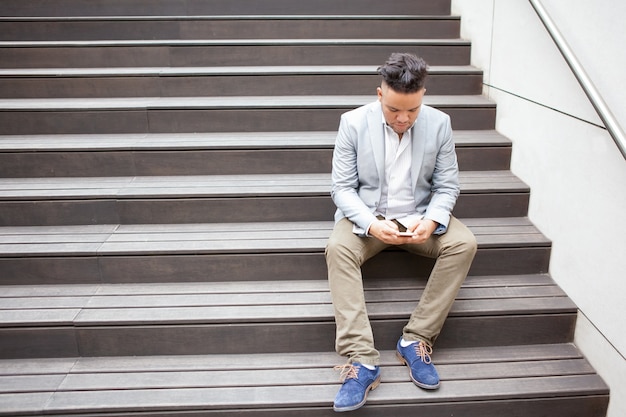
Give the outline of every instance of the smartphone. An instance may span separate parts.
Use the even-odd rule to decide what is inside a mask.
[[[399,236],[406,236],[410,237],[415,235],[415,233],[408,231],[404,231],[406,232],[398,232]]]

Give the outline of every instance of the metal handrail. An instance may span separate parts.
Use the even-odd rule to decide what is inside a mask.
[[[619,123],[599,93],[591,80],[575,56],[573,52],[539,0],[529,0],[546,29],[550,35],[584,91],[611,136],[625,159],[626,159],[626,136]]]

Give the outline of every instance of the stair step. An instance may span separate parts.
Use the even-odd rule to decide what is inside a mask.
[[[6,412],[30,415],[96,411],[105,415],[116,412],[172,410],[168,404],[182,402],[187,411],[200,410],[252,409],[276,406],[269,401],[285,403],[283,407],[313,406],[329,409],[338,386],[338,373],[331,368],[341,360],[332,354],[322,352],[310,354],[194,356],[184,358],[167,356],[156,357],[148,363],[144,358],[119,357],[95,359],[78,358],[52,362],[37,360],[30,362],[17,360],[0,362],[0,370],[6,373],[14,371],[18,376],[0,393],[0,403]],[[392,407],[404,409],[408,407],[425,410],[450,407],[464,411],[473,417],[482,402],[500,400],[510,405],[524,399],[531,399],[530,404],[541,402],[560,404],[559,397],[568,395],[554,384],[565,382],[582,401],[586,397],[599,396],[606,397],[608,390],[575,348],[567,344],[541,346],[515,346],[508,348],[438,350],[436,357],[444,386],[436,392],[420,391],[409,382],[406,368],[400,365],[391,350],[382,352],[383,384],[368,397],[368,408],[389,407],[386,403],[403,404]],[[593,417],[600,415],[587,405],[567,416]],[[292,408],[273,408],[272,413],[279,416],[293,415]],[[35,400],[18,408],[12,401],[27,398]],[[509,391],[515,383],[524,388],[516,395]],[[50,370],[33,369],[34,365],[51,365]],[[242,389],[249,394],[252,387],[257,395],[242,395]],[[588,398],[590,404],[608,400]]]
[[[236,149],[249,150],[313,148],[326,149],[333,148],[337,131],[327,131],[260,132],[224,132],[149,134],[106,134],[72,135],[0,135],[0,152],[36,151],[41,152],[49,151],[60,152],[85,151],[164,150],[223,150]],[[457,130],[453,132],[456,148],[473,147],[511,147],[511,141],[495,130],[479,131]]]
[[[84,284],[103,283],[220,281],[293,280],[295,276],[304,280],[314,280],[327,276],[323,252],[333,222],[280,222],[234,224],[105,225],[21,227],[0,227],[0,268],[3,272],[2,283],[7,285],[26,284]],[[522,218],[462,219],[478,237],[479,249],[471,270],[472,275],[534,274],[547,272],[550,253],[550,242],[526,219]],[[370,261],[364,266],[364,276],[373,278],[392,276],[428,276],[434,262],[400,251],[389,250]]]
[[[295,39],[318,38],[416,38],[458,38],[460,34],[460,18],[450,16],[415,16],[399,15],[395,16],[321,15],[286,15],[240,16],[118,16],[96,17],[38,17],[16,18],[0,17],[0,40],[14,41],[37,40],[49,41],[54,40],[157,39],[237,39],[255,37],[262,39],[287,38]]]
[[[222,253],[235,253],[264,252],[268,250],[305,252],[309,251],[322,252],[333,225],[330,221],[291,222],[176,224],[115,225],[58,226],[17,226],[0,228],[2,243],[0,256],[7,257],[17,255],[23,256],[86,255],[136,255],[144,253]],[[539,247],[548,246],[550,242],[526,218],[478,218],[462,220],[477,236],[479,248],[532,246]]]
[[[186,67],[158,68],[32,69],[0,70],[0,97],[5,98],[45,98],[116,97],[170,97],[179,95],[192,96],[235,96],[258,95],[265,96],[326,94],[331,95],[372,94],[380,81],[376,66],[305,66],[269,67],[247,66],[243,67],[208,67],[192,68]],[[428,92],[433,95],[461,94],[476,95],[482,93],[482,72],[470,66],[434,66],[429,69]]]
[[[322,13],[330,15],[387,15],[390,11],[390,5],[371,0],[343,0],[339,2],[332,0],[310,0],[306,2],[295,2],[291,0],[265,0],[261,2],[254,0],[175,0],[126,0],[122,1],[100,0],[91,0],[87,2],[80,0],[29,0],[27,8],[22,0],[3,0],[3,16],[153,16],[172,16],[241,15],[244,9],[248,14],[271,15],[313,15]],[[394,10],[399,10],[407,14],[450,15],[450,1],[416,0],[394,0]]]
[[[148,198],[213,197],[270,196],[328,196],[330,192],[331,175],[326,172],[294,175],[286,174],[250,175],[178,176],[97,177],[75,178],[26,178],[0,179],[0,201],[62,199],[90,199],[115,198],[121,199]],[[530,188],[510,171],[467,171],[458,174],[462,192],[487,193],[502,191],[527,193]]]
[[[23,178],[0,179],[0,225],[45,225],[109,223],[133,224],[138,223],[185,223],[283,221],[320,221],[331,219],[336,209],[330,197],[331,174],[269,174],[265,175],[237,175],[149,177]],[[508,171],[487,171],[483,172],[464,172],[460,174],[461,193],[455,208],[455,214],[460,217],[485,217],[524,216],[528,209],[529,187]]]
[[[234,132],[191,134],[31,135],[0,136],[0,178],[15,178],[105,176],[113,172],[117,176],[227,175],[272,174],[295,174],[321,172],[330,172],[336,131],[323,132]],[[511,152],[511,141],[494,131],[454,131],[454,137],[459,167],[462,171],[481,170],[508,170]]]
[[[299,415],[313,416],[330,410],[334,396],[339,386],[338,373],[333,367],[343,360],[330,352],[311,353],[179,356],[88,358],[9,360],[0,361],[0,379],[9,383],[0,385],[0,415],[52,415],[96,412],[100,415],[128,416],[132,412],[167,412],[177,415],[171,404],[178,404],[178,413],[184,414],[210,410],[214,412],[255,411],[260,413],[264,410],[276,416],[293,416],[296,409]],[[406,368],[398,363],[393,351],[381,351],[383,384],[368,396],[368,409],[391,412],[397,416],[399,412],[460,413],[466,416],[484,415],[484,407],[497,408],[514,407],[519,412],[529,416],[540,405],[558,415],[563,412],[572,417],[601,417],[600,409],[608,403],[608,389],[572,344],[541,345],[436,350],[434,357],[442,377],[442,388],[433,392],[420,391],[409,381]]]
[[[375,95],[351,96],[201,97],[78,99],[0,99],[0,133],[4,135],[37,134],[135,133],[180,133],[242,131],[251,132],[294,131],[335,131],[342,113],[375,100]],[[495,125],[495,103],[481,96],[430,96],[426,95],[423,103],[440,109],[451,116],[453,128],[459,130],[492,130]]]
[[[306,341],[305,350],[333,351],[334,316],[326,281],[288,281],[195,283],[158,285],[151,284],[71,286],[61,285],[41,287],[16,286],[0,298],[0,351],[5,358],[77,355],[90,356],[165,354],[244,353],[251,342],[255,345],[255,352],[299,352],[297,340]],[[444,347],[463,347],[568,342],[575,323],[577,308],[548,276],[536,274],[498,277],[469,275],[456,300],[437,345]],[[424,279],[399,279],[388,277],[366,281],[366,298],[371,321],[378,340],[387,340],[386,349],[392,348],[407,318],[415,307],[426,283]],[[47,339],[52,340],[67,338],[65,348],[42,342]],[[222,340],[222,343],[207,343],[207,340]],[[127,339],[131,331],[137,339]]]
[[[470,65],[470,42],[459,39],[275,39],[175,40],[117,40],[95,41],[0,41],[0,68],[47,68],[96,67],[223,66],[271,65],[379,65],[385,61],[391,52],[399,50],[417,50],[430,65]]]
[[[0,322],[3,327],[61,325],[73,324],[77,326],[155,324],[170,321],[185,323],[234,323],[327,320],[333,320],[330,297],[326,281],[294,281],[270,282],[186,283],[152,285],[114,284],[107,285],[34,287],[30,286],[13,286],[0,297]],[[571,312],[575,308],[564,292],[546,275],[497,277],[470,276],[458,294],[450,316],[467,316],[490,315],[504,311],[509,314],[523,314],[540,305],[551,313]],[[388,278],[383,282],[379,280],[366,284],[366,299],[371,305],[371,316],[375,318],[385,317],[406,316],[417,302],[423,290],[425,281]],[[536,308],[537,313],[545,312]]]

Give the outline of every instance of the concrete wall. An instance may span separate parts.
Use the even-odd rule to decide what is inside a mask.
[[[497,130],[513,141],[512,171],[531,187],[530,218],[553,242],[550,273],[578,306],[580,310],[575,342],[612,389],[608,417],[626,417],[626,162],[602,125],[601,121],[537,16],[528,0],[452,0],[452,12],[462,16],[462,37],[472,41],[472,64],[484,70],[484,92],[497,103]],[[626,34],[623,19],[626,15],[626,2],[619,0],[542,0],[543,4],[623,128],[626,128],[626,51],[623,44]]]

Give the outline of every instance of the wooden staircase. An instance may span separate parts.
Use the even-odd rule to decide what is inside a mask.
[[[526,218],[530,189],[509,171],[511,142],[494,130],[496,105],[481,95],[482,71],[470,66],[470,42],[459,39],[460,19],[450,15],[450,0],[308,0],[3,0],[0,9],[0,326],[0,416],[230,416],[330,416],[339,376],[332,368],[345,360],[334,353],[334,323],[323,252],[332,224],[333,204],[329,197],[331,155],[340,113],[375,99],[376,69],[394,51],[416,52],[432,65],[425,102],[451,114],[459,160],[462,191],[455,212],[478,236],[479,252],[436,346],[434,357],[443,380],[441,389],[430,393],[414,387],[405,368],[394,358],[394,345],[424,286],[432,262],[390,249],[365,265],[366,294],[378,347],[382,350],[383,383],[356,414],[371,416],[405,415],[507,417],[524,416],[605,417],[610,391],[572,342],[577,308],[548,275],[551,242]]]

